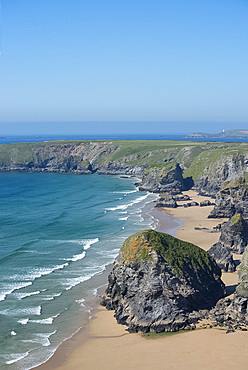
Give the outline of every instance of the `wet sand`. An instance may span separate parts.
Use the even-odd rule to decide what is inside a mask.
[[[95,370],[99,369],[108,370],[123,369],[147,370],[153,367],[157,369],[211,369],[232,369],[236,367],[242,370],[247,369],[248,359],[248,333],[239,331],[227,335],[225,330],[209,329],[204,329],[162,337],[157,339],[147,339],[138,334],[130,334],[125,331],[126,327],[117,324],[112,311],[107,311],[100,307],[90,324],[88,331],[77,335],[63,344],[51,359],[39,369],[59,369],[67,370],[76,369]],[[214,226],[224,221],[224,219],[208,219],[207,217],[213,206],[206,207],[192,207],[186,208],[182,207],[166,210],[169,215],[179,218],[182,222],[181,228],[176,231],[177,237],[195,244],[207,250],[219,239],[219,233],[210,233]],[[231,295],[238,279],[237,273],[224,273],[222,279],[228,287]],[[167,228],[163,223],[169,218],[163,216],[163,212],[154,209],[157,217],[161,214],[158,230],[163,231]],[[199,196],[194,191],[184,192],[198,203],[207,198]],[[210,229],[208,230],[195,230],[195,227]],[[171,218],[172,223],[181,221]],[[234,258],[241,259],[238,255]]]

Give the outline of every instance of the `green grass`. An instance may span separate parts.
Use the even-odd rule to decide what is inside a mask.
[[[203,250],[195,245],[176,238],[170,235],[152,230],[144,230],[132,235],[126,239],[121,248],[121,252],[123,256],[123,262],[128,263],[131,261],[137,261],[141,259],[149,258],[152,259],[152,252],[153,250],[162,255],[165,260],[173,269],[173,273],[182,276],[187,269],[199,270],[211,273],[215,270],[215,265],[211,256]]]
[[[133,166],[138,165],[142,165],[146,167],[145,174],[155,169],[163,175],[174,169],[177,163],[181,163],[186,170],[183,177],[191,177],[195,180],[204,174],[215,177],[216,164],[220,158],[236,156],[238,154],[247,154],[248,150],[248,143],[228,143],[206,142],[180,141],[168,141],[160,140],[156,141],[140,140],[68,140],[35,143],[26,143],[4,144],[0,145],[0,164],[26,164],[30,162],[37,163],[38,159],[37,152],[41,150],[45,153],[46,148],[54,147],[85,144],[85,152],[90,151],[93,143],[100,143],[103,150],[99,149],[99,156],[93,163],[97,166],[106,165],[110,162],[115,162]],[[56,159],[63,161],[64,158],[63,153]],[[81,163],[82,158],[78,158],[78,162]]]

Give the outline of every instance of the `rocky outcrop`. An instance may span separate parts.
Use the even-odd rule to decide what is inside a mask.
[[[183,205],[183,207],[187,208],[188,207],[200,206],[199,205],[199,203],[195,201],[191,201],[193,202],[189,202]]]
[[[230,218],[236,214],[240,214],[244,218],[248,218],[248,186],[244,178],[239,178],[226,185],[222,190],[217,193],[216,198],[215,206],[211,213],[210,212],[209,218]]]
[[[222,224],[221,229],[221,233],[219,241],[229,248],[233,252],[241,254],[245,251],[244,250],[248,243],[248,222],[240,215],[242,214],[236,214],[236,215],[232,217],[229,221]]]
[[[214,205],[211,201],[207,200],[202,201],[200,203],[200,207],[204,207]]]
[[[194,180],[194,189],[198,191],[202,195],[215,196],[217,192],[221,190],[226,182],[231,182],[243,176],[247,172],[248,168],[248,153],[242,154],[237,153],[233,154],[225,150],[225,145],[221,151],[219,145],[209,156],[207,152],[208,151],[204,152],[204,156],[200,156],[199,159],[194,160],[191,166],[194,168],[198,166],[203,166],[202,170],[199,174]],[[216,159],[216,155],[218,155],[219,159]]]
[[[236,270],[236,266],[231,253],[231,249],[227,247],[223,244],[219,242],[216,242],[208,251],[208,252],[214,259],[220,268],[221,269],[225,272],[233,272]]]
[[[142,181],[140,185],[140,190],[145,191],[151,191],[160,193],[163,192],[170,192],[173,196],[173,194],[177,194],[184,190],[188,190],[193,184],[192,179],[184,179],[182,169],[176,162],[171,170],[163,170],[155,168],[151,170],[144,174]]]
[[[165,331],[175,331],[181,329],[190,328],[201,314],[194,312],[196,311],[208,309],[214,306],[218,299],[224,296],[224,286],[220,278],[221,272],[213,259],[206,252],[192,244],[180,240],[169,235],[150,230],[145,230],[131,236],[124,243],[117,259],[109,276],[109,281],[107,289],[100,303],[110,310],[115,310],[115,316],[118,322],[127,325],[130,332],[136,332],[141,331],[145,332],[152,331],[160,332]]]
[[[160,197],[155,206],[159,208],[177,208],[177,203],[172,195],[169,195],[164,198],[165,197]]]
[[[217,304],[215,308],[210,311],[210,319],[217,324],[225,325],[231,327],[235,329],[240,329],[247,330],[248,320],[248,247],[246,247],[239,270],[239,280],[238,285],[234,294],[234,299],[227,298],[220,300]]]

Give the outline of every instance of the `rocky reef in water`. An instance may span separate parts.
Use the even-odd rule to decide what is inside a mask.
[[[169,235],[152,230],[144,230],[129,237],[123,244],[118,257],[114,263],[113,270],[109,276],[107,289],[101,300],[101,304],[110,310],[115,310],[115,316],[118,323],[127,325],[130,332],[146,332],[153,331],[158,332],[194,328],[194,324],[203,314],[204,310],[209,310],[225,294],[224,285],[221,280],[221,271],[212,257],[197,246],[180,240]]]

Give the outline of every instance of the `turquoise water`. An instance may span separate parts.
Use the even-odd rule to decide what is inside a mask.
[[[23,369],[30,368],[47,360],[61,343],[77,331],[79,323],[83,326],[88,322],[91,310],[89,303],[97,293],[99,281],[93,277],[105,270],[106,265],[110,264],[118,254],[119,249],[126,237],[141,229],[155,226],[155,220],[149,217],[142,218],[142,210],[146,204],[155,199],[156,195],[138,191],[134,184],[137,179],[94,175],[86,176],[48,174],[0,173],[0,230],[0,367],[4,369]]]

